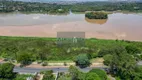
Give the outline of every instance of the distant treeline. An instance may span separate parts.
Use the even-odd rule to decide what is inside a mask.
[[[0,0],[0,12],[11,12],[16,11],[27,12],[31,12],[48,13],[69,13],[70,9],[71,10],[74,12],[78,12],[93,11],[102,11],[100,10],[109,11],[118,11],[116,10],[126,11],[137,12],[142,11],[142,3],[134,2],[129,3],[125,2],[86,2],[82,3],[70,4],[62,4],[52,3],[54,4],[47,3],[31,2],[23,2],[19,1],[5,0]]]
[[[31,2],[26,2],[14,1],[10,1],[2,0],[4,1],[0,1],[0,11],[3,12],[11,12],[15,11],[26,12],[32,12],[47,13],[68,13],[69,11],[69,5],[61,5],[53,4],[45,3]]]
[[[72,10],[73,12],[77,12],[92,11],[103,11],[101,10],[108,11],[115,11],[119,10],[124,11],[133,11],[131,12],[135,11],[133,12],[137,11],[135,12],[140,11],[142,10],[142,3],[130,2],[132,3],[122,2],[88,2],[86,3],[75,4],[72,6]]]

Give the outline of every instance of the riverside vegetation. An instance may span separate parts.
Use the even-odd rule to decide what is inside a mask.
[[[108,66],[109,66],[110,72],[111,75],[112,73],[115,77],[126,80],[137,80],[142,78],[141,74],[142,70],[140,65],[139,67],[137,64],[138,61],[142,60],[142,42],[138,42],[121,40],[112,40],[94,39],[95,38],[87,39],[85,41],[85,46],[83,47],[58,47],[56,41],[58,39],[54,38],[45,38],[25,37],[2,37],[1,35],[0,40],[0,56],[6,60],[10,60],[11,61],[16,59],[19,63],[23,64],[27,64],[30,62],[39,60],[44,61],[57,60],[55,61],[62,60],[72,60],[76,62],[77,64],[77,66],[84,67],[89,66],[90,64],[90,59],[98,57],[103,57],[104,59],[104,64]],[[2,69],[0,69],[0,70],[4,70]],[[81,80],[83,79],[78,79]]]

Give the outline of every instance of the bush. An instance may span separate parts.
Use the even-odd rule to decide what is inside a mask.
[[[111,63],[113,56],[110,54],[108,54],[103,57],[104,61],[103,63],[108,66],[109,66],[110,62]]]
[[[101,80],[99,76],[95,73],[91,72],[90,72],[86,74],[85,80]]]
[[[110,54],[114,52],[110,49],[101,49],[98,54],[98,57],[102,57],[108,54]]]
[[[107,75],[106,72],[100,69],[93,69],[89,71],[95,73],[100,77],[101,80],[106,80],[107,79]]]
[[[64,66],[67,66],[67,64],[68,63],[64,62]]]
[[[79,54],[76,58],[75,63],[76,61],[76,65],[82,68],[86,67],[90,65],[90,60],[89,60],[87,55],[85,54]]]
[[[48,66],[48,63],[47,62],[43,62],[42,65],[43,66]]]
[[[72,80],[71,76],[69,74],[65,74],[64,72],[64,75],[60,75],[58,78],[58,80]]]
[[[34,77],[31,75],[23,74],[19,75],[19,74],[16,76],[17,77],[12,80],[26,80],[28,76],[29,77]]]
[[[47,71],[42,72],[44,73],[43,80],[55,80],[55,78],[53,74],[53,71],[51,70]]]
[[[115,77],[116,80],[122,80],[118,77]]]
[[[69,70],[70,77],[71,75],[72,80],[77,80],[78,78],[79,72],[81,72],[77,69],[78,68],[74,66],[70,66],[68,72]]]

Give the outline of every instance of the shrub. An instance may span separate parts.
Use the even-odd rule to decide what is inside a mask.
[[[48,63],[47,62],[43,62],[42,65],[43,66],[48,66]]]
[[[90,72],[96,73],[100,78],[102,80],[106,80],[107,78],[107,76],[106,72],[100,69],[92,69]]]
[[[67,66],[67,64],[68,63],[64,62],[64,66]]]
[[[47,71],[42,72],[44,73],[43,80],[55,80],[55,78],[53,74],[53,71],[51,70]]]
[[[75,63],[76,61],[76,65],[82,68],[86,67],[90,65],[90,62],[87,55],[85,54],[79,54],[76,58]]]
[[[95,73],[91,72],[90,72],[86,74],[85,80],[101,80],[99,76]]]
[[[109,65],[111,63],[113,56],[110,54],[108,54],[103,57],[104,61],[103,63],[106,65]]]

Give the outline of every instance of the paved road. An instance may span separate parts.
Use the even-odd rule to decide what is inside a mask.
[[[67,72],[68,70],[68,68],[30,68],[22,67],[24,68],[16,67],[14,68],[14,72],[27,73],[33,73],[47,70],[53,70],[54,73],[59,72],[57,71],[62,72]],[[80,69],[81,71],[86,72],[87,72],[92,69],[92,67],[90,67],[86,68]],[[93,68],[97,68],[104,69],[103,67],[93,67]]]
[[[61,72],[67,72],[68,70],[68,68],[61,67],[57,68],[31,68],[23,67],[19,67],[15,66],[13,71],[15,72],[22,73],[33,73],[47,70],[53,70],[54,73]],[[92,69],[95,68],[103,69],[107,67],[88,67],[86,68],[80,69],[79,67],[79,69],[84,72],[87,72]],[[3,62],[0,62],[1,65]]]
[[[15,67],[14,70],[14,72],[27,73],[33,73],[47,70],[53,70],[54,72],[55,73],[59,71],[60,72],[67,72],[68,70],[68,68],[61,68],[63,67],[57,68],[30,68],[22,67],[24,68],[19,67]],[[86,68],[80,69],[82,71],[87,72],[93,68],[91,67]],[[92,67],[94,68],[104,69],[106,67]],[[142,65],[142,61],[141,61],[137,63],[139,64],[137,65]]]

